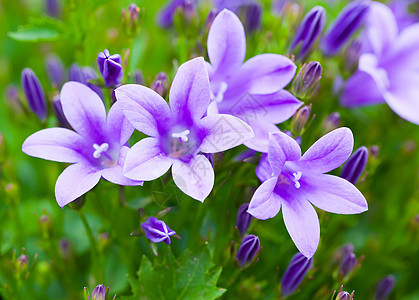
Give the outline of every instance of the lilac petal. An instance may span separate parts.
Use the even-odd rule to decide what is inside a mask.
[[[205,129],[207,134],[200,147],[200,151],[207,153],[215,153],[224,151],[242,144],[253,137],[254,135],[253,131],[250,126],[238,118],[230,115],[220,114],[216,115],[211,115],[202,119],[199,124]]]
[[[268,159],[271,167],[275,176],[279,176],[282,171],[284,165],[286,161],[295,161],[300,159],[301,155],[301,150],[299,144],[292,138],[285,133],[281,132],[277,132],[273,133],[270,133],[269,138]]]
[[[295,163],[299,167],[309,172],[318,173],[326,173],[342,165],[349,157],[352,152],[353,146],[353,135],[350,129],[345,127],[342,127],[334,130],[322,137],[317,141],[307,150],[299,161]]]
[[[63,128],[48,128],[34,133],[25,140],[22,146],[22,150],[25,154],[43,159],[61,162],[74,163],[83,160],[82,151],[85,147],[84,139],[78,134],[71,130]]]
[[[130,123],[138,130],[150,136],[157,136],[160,124],[166,124],[170,116],[170,109],[166,102],[161,96],[151,89],[144,86],[133,84],[128,84],[120,87],[115,90],[115,94],[118,101],[121,105],[122,111]]]
[[[106,125],[106,111],[103,102],[97,94],[91,89],[85,85],[78,82],[73,82],[71,81],[64,84],[60,94],[60,99],[65,117],[70,125],[82,136],[87,137],[95,138],[102,135]]]
[[[101,171],[89,166],[85,165],[81,163],[77,163],[67,167],[60,175],[57,180],[55,187],[55,194],[57,202],[61,208],[62,207],[75,200],[93,188],[99,181],[101,177]]]
[[[291,81],[295,74],[296,66],[291,60],[284,56],[276,54],[264,54],[258,55],[246,61],[240,69],[237,77],[235,77],[235,81],[250,81],[249,90],[247,91],[251,94],[269,94],[274,93],[283,88]]]
[[[365,53],[360,56],[359,60],[358,69],[363,72],[369,75],[374,81],[379,91],[383,94],[387,88],[390,83],[388,76],[386,71],[379,67],[379,59],[376,55],[369,53]]]
[[[132,134],[134,130],[134,128],[125,116],[122,111],[120,102],[115,102],[110,109],[107,118],[107,130],[108,134],[118,141],[119,141],[120,145],[124,145],[128,141]]]
[[[207,71],[203,57],[198,57],[183,64],[179,67],[171,87],[169,94],[169,101],[171,109],[174,115],[180,119],[191,118],[194,120],[198,120],[202,118],[208,107],[210,99],[210,85]]]
[[[172,169],[172,173],[173,179],[178,188],[186,194],[191,197],[202,202],[203,202],[210,193],[213,187],[214,183],[214,171],[212,166],[208,159],[203,155],[197,155],[191,160],[187,163],[180,160],[176,160],[173,165]]]
[[[308,258],[312,257],[316,251],[318,246],[320,235],[320,227],[318,217],[316,211],[310,203],[304,199],[294,197],[290,195],[282,202],[283,216],[286,227],[293,241],[300,252]]]
[[[126,156],[123,171],[125,176],[133,180],[146,181],[153,180],[161,176],[167,172],[174,161],[166,156],[162,151],[160,147],[159,142],[156,138],[144,138],[138,142],[131,148]]]
[[[256,175],[261,182],[263,182],[267,180],[272,177],[272,173],[273,173],[272,169],[269,163],[268,156],[268,155],[264,153],[261,158],[257,167],[255,171]]]
[[[278,132],[280,131],[277,126],[268,121],[263,119],[259,119],[255,121],[247,123],[251,126],[255,136],[249,140],[244,143],[245,146],[256,151],[267,153],[268,152],[269,138],[269,133]]]
[[[225,9],[219,13],[214,20],[209,31],[207,43],[208,49],[208,54],[211,64],[216,71],[216,72],[227,73],[235,72],[244,61],[246,49],[246,43],[244,27],[238,17],[232,12],[226,9]]]
[[[318,174],[314,176],[310,176],[303,181],[302,188],[305,192],[305,198],[318,208],[332,213],[345,214],[355,214],[363,212],[368,209],[368,205],[362,193],[352,184],[348,181],[342,178],[336,176],[324,174]]]
[[[274,192],[274,189],[278,180],[278,177],[273,177],[262,183],[259,187],[255,192],[250,202],[247,212],[257,219],[264,220],[271,218],[277,215],[280,209],[282,200],[280,196]]]
[[[361,106],[377,104],[385,102],[383,96],[381,92],[378,88],[373,78],[366,73],[361,71],[357,71],[346,81],[344,91],[340,100],[342,105],[351,108]]]
[[[102,174],[103,178],[113,183],[126,186],[131,186],[142,185],[143,183],[142,181],[138,181],[134,180],[128,178],[123,175],[123,168],[125,160],[127,154],[130,149],[128,147],[124,146],[122,147],[121,147],[119,155],[117,164],[114,166],[109,168],[103,169]]]

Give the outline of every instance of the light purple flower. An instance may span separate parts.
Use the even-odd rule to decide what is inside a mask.
[[[350,108],[386,102],[395,113],[412,123],[419,124],[419,84],[419,36],[419,23],[410,26],[399,32],[394,15],[386,5],[372,1],[367,18],[364,31],[362,53],[359,59],[358,70],[347,80],[341,100],[341,104]]]
[[[60,98],[64,114],[68,122],[75,131],[63,128],[50,128],[38,131],[27,138],[23,144],[22,151],[28,155],[58,162],[71,163],[58,177],[55,188],[55,194],[58,204],[63,207],[90,190],[98,183],[101,177],[111,182],[122,185],[139,185],[141,182],[128,179],[122,175],[122,167],[129,148],[125,145],[134,129],[127,121],[117,103],[112,106],[107,117],[104,104],[95,92],[83,84],[76,82],[67,82],[62,88]]]
[[[288,92],[282,89],[294,78],[296,67],[291,60],[283,56],[275,54],[262,54],[254,57],[243,63],[246,50],[246,41],[243,25],[234,13],[225,9],[217,15],[213,22],[208,35],[208,54],[211,64],[207,64],[211,84],[212,96],[212,101],[207,114],[220,113],[233,115],[243,120],[250,125],[255,133],[255,137],[244,144],[248,147],[258,151],[267,152],[269,132],[276,132],[280,130],[274,125],[284,121],[291,117],[302,103]]]
[[[264,220],[276,216],[282,206],[284,222],[291,237],[299,251],[307,257],[312,257],[317,248],[320,235],[319,221],[315,210],[312,205],[329,212],[341,214],[354,214],[363,212],[367,210],[367,203],[364,197],[354,185],[342,178],[324,173],[331,171],[343,164],[351,154],[353,146],[353,134],[348,128],[339,128],[325,135],[316,142],[301,157],[301,150],[297,142],[283,132],[270,134],[269,147],[268,153],[263,156],[259,165],[256,170],[257,176],[263,183],[256,191],[251,200],[248,212],[256,218]]]
[[[176,234],[176,232],[170,229],[165,222],[157,219],[158,218],[153,217],[149,217],[146,222],[142,223],[141,226],[147,238],[154,243],[158,243],[162,242],[162,241],[168,245],[170,245],[171,241],[169,237]]]
[[[169,94],[170,107],[162,97],[154,91],[144,86],[132,84],[122,86],[116,89],[116,96],[126,117],[136,129],[150,136],[136,143],[128,153],[124,167],[124,175],[132,179],[144,181],[153,180],[163,175],[172,167],[172,174],[175,184],[186,194],[200,201],[204,201],[211,191],[214,183],[214,170],[209,160],[198,152],[209,153],[221,152],[241,144],[248,139],[253,137],[253,133],[250,127],[238,118],[228,115],[213,115],[204,117],[210,101],[210,88],[208,76],[203,58],[196,58],[180,66],[172,84]]]

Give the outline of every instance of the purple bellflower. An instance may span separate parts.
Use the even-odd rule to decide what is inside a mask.
[[[243,120],[252,127],[255,137],[244,144],[255,151],[267,152],[269,132],[276,132],[280,130],[274,125],[284,121],[291,117],[301,105],[301,102],[288,92],[282,89],[293,79],[296,69],[295,64],[289,59],[283,56],[275,54],[262,54],[254,57],[243,63],[246,50],[246,44],[244,28],[238,17],[232,12],[225,9],[217,15],[213,22],[208,35],[208,54],[211,64],[207,64],[211,85],[211,97],[212,101],[208,110],[209,115],[216,113],[229,114],[237,117]]]
[[[169,237],[176,234],[176,232],[170,229],[165,222],[157,219],[158,218],[153,217],[149,217],[146,222],[142,223],[141,226],[145,234],[146,238],[148,238],[151,242],[156,243],[164,242],[168,245],[170,245],[171,241]]]
[[[123,176],[122,167],[129,148],[125,146],[134,129],[127,121],[117,103],[112,106],[107,117],[104,104],[97,94],[83,84],[76,82],[69,82],[63,85],[60,96],[61,105],[66,119],[75,131],[63,128],[50,128],[39,131],[28,137],[23,144],[22,151],[28,155],[53,161],[73,163],[65,169],[58,178],[55,187],[55,194],[58,204],[63,207],[84,194],[94,187],[102,177],[111,182],[122,185],[138,185],[142,182],[132,180]]]
[[[211,191],[214,183],[214,170],[207,157],[198,152],[213,153],[224,151],[240,144],[253,137],[253,131],[248,125],[236,117],[221,114],[203,117],[207,110],[210,100],[210,86],[208,76],[203,58],[196,58],[180,66],[172,84],[169,94],[170,107],[164,99],[153,90],[143,86],[131,84],[122,86],[116,89],[116,97],[121,105],[123,111],[129,121],[136,129],[151,137],[143,139],[134,145],[126,157],[124,168],[124,175],[132,179],[144,181],[153,180],[163,175],[172,167],[172,173],[175,184],[186,194],[200,201],[204,201]]]
[[[260,241],[258,237],[254,235],[247,235],[247,236],[243,238],[242,242],[237,252],[236,257],[237,260],[241,268],[251,263],[254,258],[258,253],[260,250]]]
[[[37,116],[43,122],[46,118],[48,113],[48,109],[44,90],[38,78],[31,68],[25,68],[22,72],[21,76],[22,88],[26,96],[29,107]]]
[[[386,102],[395,113],[409,122],[419,124],[419,84],[419,59],[419,23],[410,26],[399,32],[395,18],[391,10],[386,5],[373,1],[370,6],[364,30],[364,43],[362,53],[359,59],[358,69],[346,82],[340,104],[350,108]]]
[[[110,55],[109,51],[106,48],[104,51],[99,53],[97,59],[99,70],[103,77],[105,81],[105,85],[108,87],[112,87],[120,84],[121,80],[123,76],[123,71],[121,63],[121,55],[117,54]]]
[[[326,20],[326,13],[324,8],[320,6],[316,6],[308,12],[304,17],[292,41],[290,47],[291,52],[301,43],[301,46],[297,55],[301,59],[305,57],[314,44],[321,33],[324,27]]]
[[[357,0],[349,3],[339,14],[336,19],[329,27],[322,41],[321,48],[324,54],[329,55],[336,55],[339,51],[359,28],[361,27],[365,18],[367,14],[370,2],[369,0]]]
[[[312,257],[317,248],[320,236],[320,229],[318,217],[312,205],[329,212],[341,214],[354,214],[363,212],[367,210],[367,203],[364,197],[354,185],[344,179],[332,175],[324,174],[337,168],[347,160],[352,151],[353,145],[353,135],[349,128],[339,128],[325,135],[316,142],[301,157],[301,150],[297,142],[286,134],[281,132],[270,134],[269,147],[268,153],[263,155],[255,172],[262,183],[256,191],[251,200],[248,212],[256,218],[264,220],[276,216],[281,207],[286,228],[299,251],[307,257]]]
[[[308,258],[301,254],[297,252],[291,260],[281,280],[281,293],[284,297],[290,295],[295,292],[295,291],[301,283],[305,276],[312,266],[312,258]]]

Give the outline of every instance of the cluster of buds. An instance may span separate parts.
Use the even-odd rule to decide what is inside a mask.
[[[343,291],[343,284],[337,294],[336,298],[333,299],[338,300],[353,300],[353,298],[355,291],[353,290],[351,294],[346,291]],[[336,290],[335,290],[332,297],[336,294]]]
[[[37,254],[34,255],[31,266],[29,266],[29,257],[26,253],[25,249],[23,247],[22,252],[22,253],[18,258],[16,255],[16,251],[13,251],[13,254],[11,262],[16,280],[19,282],[21,282],[29,277],[35,265],[37,257]]]
[[[122,22],[122,26],[123,30],[127,36],[135,36],[138,32],[140,27],[139,24],[139,19],[141,10],[136,4],[132,3],[128,6],[127,10],[123,8],[121,16]]]
[[[319,62],[314,61],[310,61],[308,64],[304,64],[301,68],[294,80],[292,85],[292,89],[293,93],[296,97],[304,100],[308,100],[314,98],[318,91],[320,85],[320,81],[322,73],[322,68]]]
[[[151,86],[151,90],[152,89],[164,98],[166,97],[168,90],[168,80],[167,75],[163,72],[161,72],[157,74]]]

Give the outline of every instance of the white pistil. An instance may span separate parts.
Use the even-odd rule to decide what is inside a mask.
[[[102,153],[107,151],[109,148],[109,144],[107,143],[103,143],[99,146],[98,144],[93,144],[93,147],[95,150],[93,154],[93,157],[97,159],[100,158]]]
[[[172,133],[172,137],[175,138],[180,138],[182,142],[188,142],[189,139],[188,136],[190,132],[189,130],[185,130],[179,133]]]
[[[222,83],[221,81],[221,83],[216,96],[214,100],[215,100],[215,102],[219,103],[223,100],[224,96],[224,94],[226,91],[228,87],[227,83],[223,81]]]
[[[295,186],[297,189],[300,188],[301,185],[299,181],[301,179],[302,173],[303,172],[297,171],[296,173],[294,172],[293,174],[294,178],[292,179],[295,184]]]

